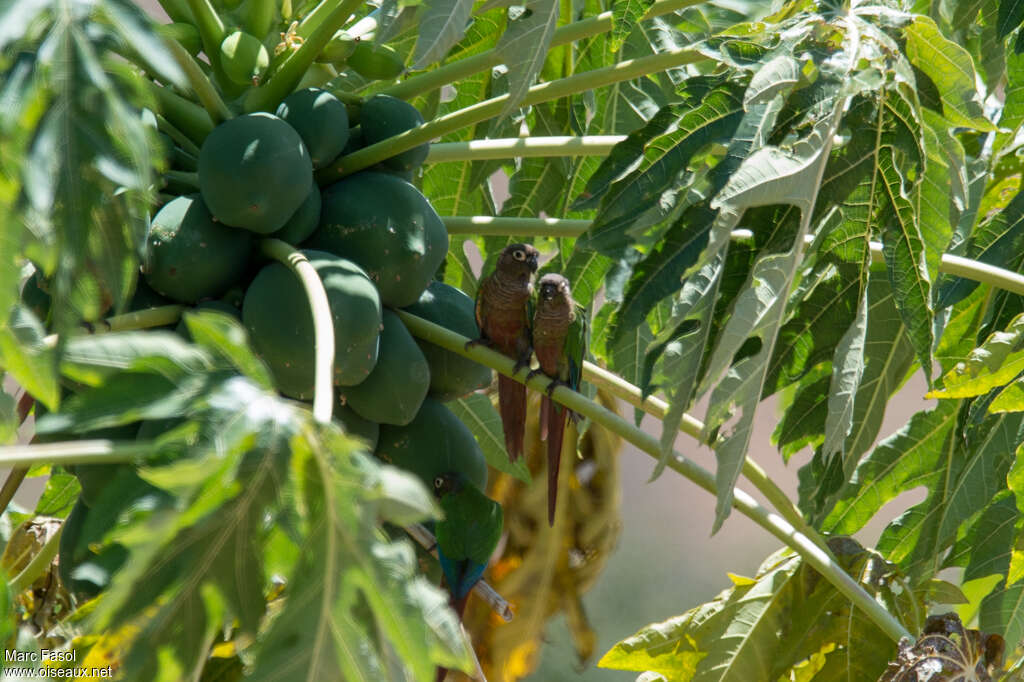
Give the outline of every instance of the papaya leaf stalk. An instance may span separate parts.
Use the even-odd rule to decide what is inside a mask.
[[[460,129],[501,115],[510,96],[504,94],[446,114],[417,127],[344,156],[317,172],[317,182],[324,185],[366,168],[414,147]],[[519,105],[524,107],[556,99],[703,60],[704,56],[694,50],[679,48],[635,59],[623,61],[613,65],[538,84],[530,88]]]
[[[265,239],[260,242],[261,251],[266,255],[279,261],[291,270],[299,277],[310,304],[314,327],[315,378],[314,389],[313,412],[314,419],[322,424],[331,422],[334,398],[332,381],[335,345],[333,321],[326,292],[318,274],[303,254],[287,243],[276,239]]]

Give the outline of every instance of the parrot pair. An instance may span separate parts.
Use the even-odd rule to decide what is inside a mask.
[[[556,505],[558,473],[567,412],[550,399],[551,392],[560,384],[578,391],[586,352],[587,324],[585,310],[572,299],[569,281],[562,276],[552,273],[541,277],[536,304],[532,279],[538,267],[539,252],[530,244],[513,244],[506,247],[499,256],[495,270],[481,280],[476,301],[476,318],[482,337],[473,343],[482,343],[515,360],[517,370],[529,366],[531,356],[535,351],[540,367],[529,374],[543,373],[553,380],[542,398],[540,420],[541,439],[548,442],[548,502],[549,524],[553,524]],[[526,390],[525,385],[499,374],[499,410],[502,420],[507,450],[512,461],[522,456],[526,417]]]

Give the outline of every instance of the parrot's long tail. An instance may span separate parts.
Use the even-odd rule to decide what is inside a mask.
[[[553,401],[545,395],[541,399],[541,423],[547,422],[548,474],[548,512],[549,526],[553,525],[556,509],[560,463],[567,417],[567,410]]]
[[[499,409],[504,431],[506,446],[510,459],[514,462],[522,455],[524,447],[524,437],[526,414],[526,387],[522,384],[503,375],[498,376]]]

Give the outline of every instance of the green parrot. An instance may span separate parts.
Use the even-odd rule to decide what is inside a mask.
[[[451,598],[451,605],[461,620],[471,591],[480,579],[500,539],[503,528],[503,511],[500,504],[490,499],[474,485],[459,474],[447,473],[435,477],[433,484],[434,494],[438,498],[445,517],[434,525],[434,529],[438,557]],[[441,682],[445,677],[447,669],[438,667],[436,681]]]
[[[501,536],[503,527],[503,513],[501,505],[488,497],[475,486],[459,474],[447,473],[436,477],[433,484],[434,494],[438,497],[444,518],[436,523],[435,528],[438,556],[452,600],[453,607],[461,618],[471,590],[481,577]]]
[[[469,342],[483,344],[515,360],[517,370],[530,364],[531,351],[530,312],[533,292],[532,278],[538,267],[539,252],[533,246],[526,244],[513,244],[506,247],[499,256],[495,270],[481,280],[476,300],[475,316],[482,335],[479,340]],[[499,410],[503,425],[506,447],[511,460],[515,461],[523,454],[526,410],[526,386],[499,373],[498,380]]]
[[[541,400],[540,421],[540,438],[547,441],[548,457],[548,508],[549,524],[553,524],[556,507],[558,476],[567,415],[577,422],[578,416],[552,401],[549,396],[557,385],[565,385],[574,390],[579,390],[583,365],[587,350],[588,323],[585,309],[573,300],[568,279],[558,274],[550,273],[542,277],[538,286],[538,297],[532,323],[532,344],[540,366],[530,374],[542,373],[553,379]]]

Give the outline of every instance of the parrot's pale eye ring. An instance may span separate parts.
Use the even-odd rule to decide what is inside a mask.
[[[513,252],[513,256],[516,260],[520,261],[524,261],[526,258],[526,253],[522,250],[517,250]]]
[[[443,487],[445,482],[444,477],[438,476],[434,479],[433,483],[435,490],[439,490]]]

